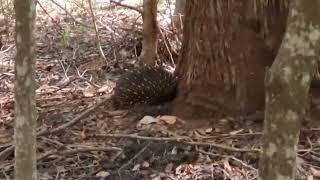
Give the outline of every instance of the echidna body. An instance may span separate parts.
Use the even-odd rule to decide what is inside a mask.
[[[171,100],[175,97],[176,93],[177,81],[177,77],[171,72],[170,72],[161,66],[156,66],[146,65],[126,73],[120,77],[116,84],[114,91],[113,101],[115,106],[119,108],[123,108],[128,107],[135,105],[147,104],[150,105],[157,105]]]

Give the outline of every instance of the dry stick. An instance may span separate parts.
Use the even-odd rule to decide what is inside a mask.
[[[117,147],[100,147],[94,148],[96,147],[91,147],[89,148],[84,148],[74,149],[62,151],[57,150],[55,151],[50,151],[46,153],[43,154],[37,158],[37,161],[41,160],[49,156],[54,155],[67,155],[79,153],[95,151],[122,151],[122,149]]]
[[[68,75],[68,71],[71,66],[71,63],[67,65],[69,66],[65,67],[63,63],[60,59],[58,60],[63,71],[65,78],[68,79],[69,78]]]
[[[121,152],[124,151],[120,148],[116,147],[102,147],[96,148],[93,147],[89,148],[75,149],[63,151],[50,151],[41,155],[42,156],[37,157],[37,161],[39,161],[49,156],[54,155],[66,155],[75,154],[81,152],[101,151],[117,151]],[[8,170],[14,167],[13,160],[12,162],[4,164],[3,166],[0,166],[0,169],[4,169]],[[12,146],[11,146],[12,148],[14,147]]]
[[[56,133],[66,128],[71,126],[87,115],[96,108],[106,102],[110,98],[105,98],[107,99],[102,100],[95,105],[84,111],[77,116],[75,118],[68,122],[59,126],[56,128],[49,130],[49,129],[41,131],[38,134],[37,132],[37,136],[42,136],[44,135]]]
[[[141,136],[134,134],[100,134],[98,135],[94,135],[97,137],[105,137],[124,138],[128,138],[145,140],[162,141],[170,141],[181,142],[185,144],[194,145],[205,146],[209,146],[221,149],[228,151],[239,152],[245,152],[260,153],[261,151],[262,150],[256,149],[244,149],[226,146],[219,144],[218,144],[211,142],[191,142],[186,140],[190,140],[190,138],[188,137],[175,137],[171,138],[163,137],[151,137]]]
[[[11,142],[8,143],[4,143],[0,145],[0,149],[3,148],[13,145],[12,144]]]
[[[67,123],[60,126],[51,130],[44,130],[37,133],[37,136],[42,136],[51,133],[51,134],[56,133],[68,127],[73,125],[74,124],[82,118],[87,115],[96,108],[106,102],[110,98],[105,98],[107,99],[102,100],[95,105],[91,107],[85,111],[80,114],[72,120]],[[14,150],[14,146],[12,143],[11,145],[1,152],[0,153],[0,160],[5,158],[2,156],[6,156],[9,153]],[[10,164],[9,167],[11,167]],[[71,150],[70,152],[72,152]]]
[[[120,35],[114,30],[110,27],[104,23],[102,22],[101,17],[98,21],[100,24],[101,25],[107,30],[109,31],[118,37],[121,37],[121,35]]]
[[[223,149],[227,151],[242,152],[248,152],[257,153],[261,153],[261,150],[259,149],[245,149],[232,147],[226,146],[223,145],[210,142],[182,142],[190,145],[192,145],[207,146],[211,146],[216,148]]]
[[[4,169],[2,169],[2,172],[6,179],[6,180],[10,180],[10,176],[7,175]]]
[[[120,6],[130,9],[134,10],[140,13],[141,14],[143,13],[143,9],[142,11],[140,8],[138,8],[131,6],[123,4],[119,2],[117,2],[113,0],[111,0],[110,3],[113,3]]]
[[[6,49],[2,51],[0,51],[0,55],[5,53],[12,49],[14,46],[15,48],[15,44],[12,45]]]
[[[45,13],[45,14],[49,15],[47,16],[51,18],[49,19],[51,19],[53,23],[57,25],[62,32],[63,29],[59,23],[57,23],[57,22],[47,11],[38,0],[37,3],[38,3],[40,7]]]
[[[4,160],[8,154],[12,152],[14,150],[14,146],[10,145],[12,146],[7,147],[6,149],[1,152],[0,153],[0,161]]]
[[[83,80],[87,82],[94,87],[98,89],[102,86],[100,86],[98,85],[85,78],[81,77],[76,77],[70,80],[60,87],[58,88],[60,89],[57,89],[49,93],[53,93],[58,91],[66,87],[76,80],[81,79],[79,80]]]
[[[211,136],[214,137],[232,137],[247,136],[260,136],[264,134],[261,132],[253,132],[251,133],[246,133],[232,134],[223,134],[215,136]]]
[[[39,138],[49,143],[51,143],[59,146],[59,149],[61,147],[65,147],[66,145],[56,140],[51,139],[46,137],[41,137]]]
[[[119,2],[113,1],[115,0],[110,0],[110,3],[113,3],[119,6],[121,6],[129,9],[134,10],[141,14],[142,16],[143,10],[142,9],[134,7],[129,5],[123,4]],[[157,12],[159,12],[158,10]]]
[[[69,18],[70,16],[72,20],[77,23],[85,27],[89,28],[93,28],[94,27],[84,24],[81,22],[77,20],[63,7],[59,4],[53,0],[50,0],[50,1],[63,10],[64,10],[67,15],[69,15]]]
[[[150,146],[151,142],[149,142],[146,146],[141,149],[138,153],[125,164],[120,167],[118,171],[120,173],[121,170],[128,166],[137,158]]]
[[[303,131],[320,131],[320,128],[310,128],[312,129],[307,130],[309,129]]]
[[[85,81],[91,85],[95,88],[97,89],[101,88],[101,86],[96,84],[89,80],[85,78],[81,77],[75,77],[71,79],[67,82],[63,84],[63,85],[52,91],[42,92],[38,94],[41,95],[49,93],[54,93],[63,89],[69,85],[73,82],[80,79],[80,80],[84,80]],[[46,99],[36,99],[39,100],[48,100]],[[54,97],[53,99],[55,99]]]
[[[212,152],[208,152],[198,149],[197,151],[201,153],[207,155],[216,157],[214,156],[217,156],[227,158],[231,158],[233,160],[238,162],[244,166],[255,171],[255,172],[259,171],[257,169],[248,164],[237,158],[233,156],[224,155],[211,153]]]
[[[136,134],[98,134],[93,136],[98,137],[105,137],[122,138],[128,138],[144,140],[162,141],[177,141],[179,142],[183,140],[190,140],[190,137],[182,137],[184,136],[178,137],[152,137],[144,136],[140,136]]]
[[[91,0],[88,0],[90,10],[92,18],[92,19],[94,26],[95,34],[96,36],[97,44],[99,51],[101,57],[105,60],[106,58],[103,52],[101,45],[101,41],[99,35],[98,29],[96,23],[96,18],[93,11]]]
[[[190,142],[191,137],[183,137],[185,136],[177,137],[155,137],[139,136],[135,134],[99,134],[94,136],[99,137],[103,137],[124,138],[128,138],[145,140],[160,141],[171,141],[180,142],[191,145],[208,146],[209,146],[221,149],[228,151],[239,152],[246,152],[259,153],[262,151],[258,149],[246,149],[236,148],[210,142],[211,143],[205,142]],[[85,111],[75,118],[69,122],[58,127],[54,129],[46,131],[46,130],[43,131],[38,133],[38,136],[46,135],[46,134],[59,132],[60,131],[74,124],[84,116],[86,115],[101,104],[105,102],[108,98],[105,100],[100,102],[96,105],[92,107]],[[12,145],[5,150],[4,151],[8,152],[14,149]],[[1,152],[0,154],[0,158],[3,153],[5,152]]]
[[[169,42],[163,33],[161,29],[162,28],[159,28],[159,32],[161,36],[162,37],[166,48],[170,56],[170,58],[171,62],[174,67],[175,68],[176,68],[175,65],[171,51],[169,47],[169,44],[171,46]]]

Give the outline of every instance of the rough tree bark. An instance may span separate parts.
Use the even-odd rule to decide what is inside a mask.
[[[178,94],[175,100],[174,113],[182,117],[196,119],[202,116],[209,117],[207,116],[215,115],[214,112],[235,113],[251,113],[263,107],[264,103],[264,77],[265,67],[271,65],[273,61],[281,42],[285,28],[287,13],[287,0],[274,1],[252,0],[243,1],[231,0],[203,0],[199,1],[195,0],[186,1],[184,28],[183,34],[184,38],[181,55],[176,72],[180,79],[178,89]]]
[[[290,13],[288,23],[287,31],[277,57],[266,77],[266,103],[264,131],[263,152],[260,162],[260,180],[293,180],[295,175],[296,153],[301,123],[306,111],[308,103],[308,97],[310,84],[316,67],[316,62],[320,55],[319,49],[320,45],[320,0],[311,1],[299,0],[295,0],[290,2]]]
[[[143,48],[141,54],[141,62],[145,64],[154,64],[157,56],[157,19],[156,21],[157,13],[157,1],[153,0],[144,0],[143,3],[143,40],[142,45],[143,43]]]
[[[36,114],[35,91],[34,64],[35,59],[34,52],[34,39],[33,34],[35,22],[36,10],[36,0],[14,0],[14,6],[16,19],[15,28],[15,39],[17,51],[15,62],[15,126],[14,130],[15,150],[15,179],[20,180],[37,180],[36,163]]]

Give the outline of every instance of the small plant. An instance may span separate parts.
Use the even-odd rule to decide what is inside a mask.
[[[65,47],[69,47],[70,45],[70,26],[67,24],[64,25],[63,34],[63,43]]]

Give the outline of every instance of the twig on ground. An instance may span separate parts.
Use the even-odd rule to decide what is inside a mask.
[[[4,150],[0,152],[0,161],[4,160],[4,158],[5,160],[9,153],[10,153],[14,150],[14,146],[12,145],[8,147]]]
[[[259,149],[246,149],[231,147],[219,144],[218,144],[211,142],[183,142],[190,145],[208,146],[209,146],[221,149],[228,151],[239,152],[246,152],[257,153],[261,153],[261,150]]]
[[[115,0],[110,0],[110,3],[113,3],[119,6],[120,6],[130,9],[134,10],[140,13],[141,15],[143,12],[143,10],[142,9],[131,6],[124,4],[123,4],[119,2],[113,1]]]
[[[48,129],[41,131],[37,133],[37,136],[41,136],[46,135],[52,133],[50,134],[56,133],[66,128],[71,126],[81,119],[87,115],[96,108],[106,102],[110,98],[105,98],[107,99],[102,100],[95,105],[93,106],[81,113],[76,117],[67,123],[64,124],[59,126],[56,128],[50,130]],[[4,150],[0,152],[0,160],[5,158],[6,157],[8,153],[12,152],[14,150],[14,146],[12,143],[11,146],[8,147]]]
[[[87,109],[81,113],[73,119],[70,121],[57,127],[58,128],[44,130],[38,133],[37,132],[37,136],[43,136],[41,135],[51,134],[59,132],[64,129],[71,126],[87,115],[96,108],[103,104],[104,103],[111,98],[109,97],[103,100],[102,100],[93,106]]]
[[[6,180],[10,180],[10,178],[6,173],[4,169],[2,169],[2,173],[6,179]]]
[[[69,78],[68,75],[68,71],[71,66],[71,64],[68,64],[68,66],[66,68],[63,62],[59,59],[59,62],[62,68],[65,78],[68,79]]]
[[[15,48],[15,44],[13,44],[6,49],[2,51],[0,51],[0,55],[5,53],[12,49],[14,46]]]
[[[105,137],[124,138],[128,138],[145,140],[162,141],[171,141],[180,142],[185,144],[194,145],[205,146],[209,146],[221,149],[228,151],[239,152],[244,152],[259,153],[262,151],[259,149],[244,149],[226,146],[224,145],[218,144],[211,142],[198,142],[188,141],[191,139],[188,137],[152,137],[140,136],[136,134],[99,134],[94,136],[99,137]]]
[[[254,132],[250,133],[245,133],[231,134],[229,133],[221,134],[206,136],[199,134],[196,135],[202,139],[211,139],[219,137],[232,138],[244,137],[251,136],[260,136],[264,133],[260,132]]]
[[[136,134],[98,134],[93,136],[98,137],[105,137],[122,138],[128,138],[144,140],[161,141],[177,141],[179,142],[183,140],[190,140],[190,138],[188,137],[156,137],[140,136]]]
[[[122,151],[122,149],[117,147],[91,147],[87,148],[81,148],[68,150],[62,151],[58,150],[52,151],[50,151],[41,155],[37,158],[38,161],[43,159],[49,156],[54,155],[62,155],[62,156],[74,154],[79,153],[89,152],[94,151]]]
[[[115,147],[85,147],[87,148],[70,149],[72,150],[59,151],[61,150],[50,151],[41,155],[37,157],[37,161],[43,160],[45,158],[52,155],[68,155],[72,154],[88,152],[97,151],[118,151],[122,152],[123,151],[121,148]],[[5,171],[7,171],[13,168],[14,165],[14,161],[10,161],[12,162],[6,162],[6,163],[1,165],[0,168],[1,169],[5,169]],[[14,147],[12,146],[11,146],[12,148]]]
[[[54,90],[52,93],[56,92],[66,87],[72,83],[73,82],[80,79],[81,80],[83,80],[87,82],[94,87],[98,89],[102,86],[100,86],[98,85],[85,78],[81,77],[75,77],[71,79],[60,87],[59,88],[59,89]]]
[[[0,149],[13,145],[12,144],[11,142],[7,143],[4,143],[0,145]]]
[[[66,145],[56,140],[55,140],[45,137],[44,138],[43,136],[39,138],[47,142],[48,143],[55,144],[57,146],[62,147],[66,147]]]
[[[60,8],[70,17],[71,17],[72,20],[77,23],[85,27],[89,28],[93,28],[94,27],[85,24],[75,19],[68,11],[68,10],[63,7],[58,3],[53,0],[50,0],[50,1]]]
[[[106,30],[110,31],[110,32],[118,37],[120,37],[122,36],[110,27],[104,23],[102,21],[100,16],[100,19],[98,21],[102,27],[103,26]]]
[[[238,162],[245,167],[246,167],[257,172],[258,170],[250,165],[237,158],[233,156],[232,156],[217,154],[209,152],[208,152],[198,149],[197,151],[203,154],[216,157],[218,156],[220,157],[229,158],[233,160]]]
[[[146,146],[141,149],[137,154],[126,163],[119,168],[118,172],[120,173],[121,170],[125,168],[131,164],[132,164],[132,162],[136,159],[150,146],[151,142],[149,142]]]

